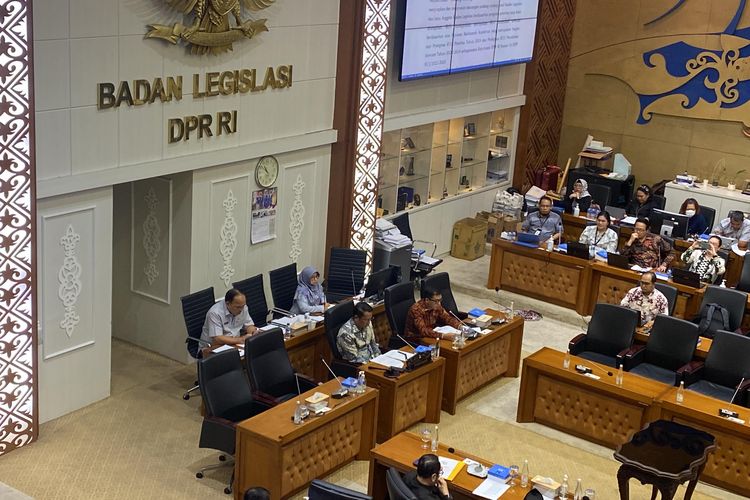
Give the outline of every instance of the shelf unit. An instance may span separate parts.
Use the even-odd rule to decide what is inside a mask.
[[[517,125],[520,108],[515,107],[480,114],[431,123],[385,132],[383,136],[378,194],[378,205],[385,215],[471,192],[477,189],[510,181],[515,145],[514,129]]]

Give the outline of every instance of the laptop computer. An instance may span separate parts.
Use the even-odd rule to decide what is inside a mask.
[[[576,242],[568,242],[567,245],[567,255],[575,257],[586,260],[590,259],[589,245],[584,244]]]
[[[631,266],[627,257],[623,255],[609,252],[607,254],[607,261],[608,265],[619,268],[623,269],[627,269],[629,270]]]
[[[513,243],[524,246],[531,248],[538,248],[540,243],[540,235],[532,233],[519,232],[517,236],[518,240]]]
[[[683,269],[678,268],[674,268],[672,271],[672,280],[676,283],[697,288],[701,287],[699,275],[693,272]]]
[[[721,247],[721,248],[726,249],[731,249],[732,245],[733,245],[739,241],[735,238],[728,237],[716,235],[714,235],[720,238],[722,242]]]
[[[618,207],[607,205],[605,209],[610,215],[612,219],[620,220],[626,217],[626,213],[625,209]]]

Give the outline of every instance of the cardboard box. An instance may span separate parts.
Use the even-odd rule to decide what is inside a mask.
[[[502,214],[483,211],[477,213],[475,219],[486,221],[487,225],[486,242],[491,243],[494,238],[499,238],[504,229],[503,217]]]
[[[472,218],[465,218],[458,221],[454,224],[451,251],[451,256],[466,260],[474,260],[484,255],[487,230],[487,222]]]

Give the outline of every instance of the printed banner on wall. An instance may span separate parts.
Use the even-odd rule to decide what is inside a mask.
[[[251,202],[251,244],[254,244],[276,238],[276,210],[278,199],[278,188],[273,188],[253,191]]]

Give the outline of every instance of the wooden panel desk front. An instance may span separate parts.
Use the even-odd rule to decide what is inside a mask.
[[[640,278],[640,273],[627,269],[623,269],[612,266],[600,261],[591,262],[591,277],[590,294],[584,314],[588,315],[592,313],[596,303],[602,302],[612,304],[619,304],[629,290],[637,286]],[[702,298],[702,289],[695,288],[676,283],[670,280],[666,281],[658,280],[675,288],[679,291],[673,315],[680,318],[691,318],[697,314]]]
[[[421,448],[421,441],[419,437],[413,434],[404,432],[377,446],[371,451],[368,493],[376,500],[383,500],[387,498],[386,475],[387,470],[392,467],[403,473],[415,470],[413,462],[428,451]],[[455,499],[471,499],[482,498],[471,494],[484,480],[469,474],[464,467],[449,484],[449,489]],[[438,455],[461,461],[465,458],[469,458],[489,467],[492,462],[459,450],[448,451],[448,446],[440,443]],[[514,485],[501,496],[502,500],[522,500],[531,488],[522,488],[518,485]]]
[[[533,249],[497,238],[493,242],[487,287],[492,289],[496,287],[573,309],[583,314],[589,292],[590,266],[587,261],[554,252],[549,252],[539,249]]]
[[[367,386],[379,390],[379,417],[377,427],[377,442],[383,442],[399,432],[418,422],[423,421],[431,423],[439,423],[442,397],[445,362],[444,358],[439,358],[412,371],[403,373],[395,379],[386,377],[382,366],[374,363],[367,363],[361,368],[365,371]]]
[[[442,402],[442,409],[454,416],[458,401],[502,376],[515,377],[519,375],[524,323],[523,318],[517,316],[510,321],[496,327],[493,332],[466,343],[465,348],[458,350],[453,348],[451,340],[440,340],[440,355],[446,361]],[[488,314],[504,317],[504,314],[493,310],[487,310]],[[425,343],[434,344],[437,339],[424,339]]]
[[[236,499],[241,499],[244,491],[251,486],[261,486],[267,488],[274,499],[286,498],[308,485],[313,479],[324,476],[354,459],[367,460],[374,445],[378,407],[378,391],[368,388],[364,394],[330,401],[331,412],[319,417],[309,417],[302,425],[294,425],[292,418],[296,405],[294,399],[281,404],[239,424],[237,428],[234,494]],[[329,394],[340,386],[334,379],[314,389],[303,394],[302,399],[317,391]]]
[[[615,384],[615,370],[572,355],[569,369],[563,368],[564,353],[548,348],[543,348],[530,356],[524,359],[517,414],[517,422],[537,422],[596,443],[612,448],[626,441],[631,433],[640,430],[646,423],[655,420],[652,402],[669,388],[664,384],[626,372],[622,387]],[[582,364],[592,368],[593,374],[601,377],[599,381],[575,372],[575,364]]]
[[[750,409],[731,404],[687,390],[684,393],[684,400],[682,404],[677,404],[675,399],[677,388],[671,387],[660,399],[658,403],[661,408],[661,418],[673,421],[706,431],[716,438],[717,450],[709,456],[708,462],[700,478],[702,480],[746,497],[750,497]],[[718,411],[723,408],[738,412],[740,419],[745,420],[745,424],[735,423],[719,416]]]

